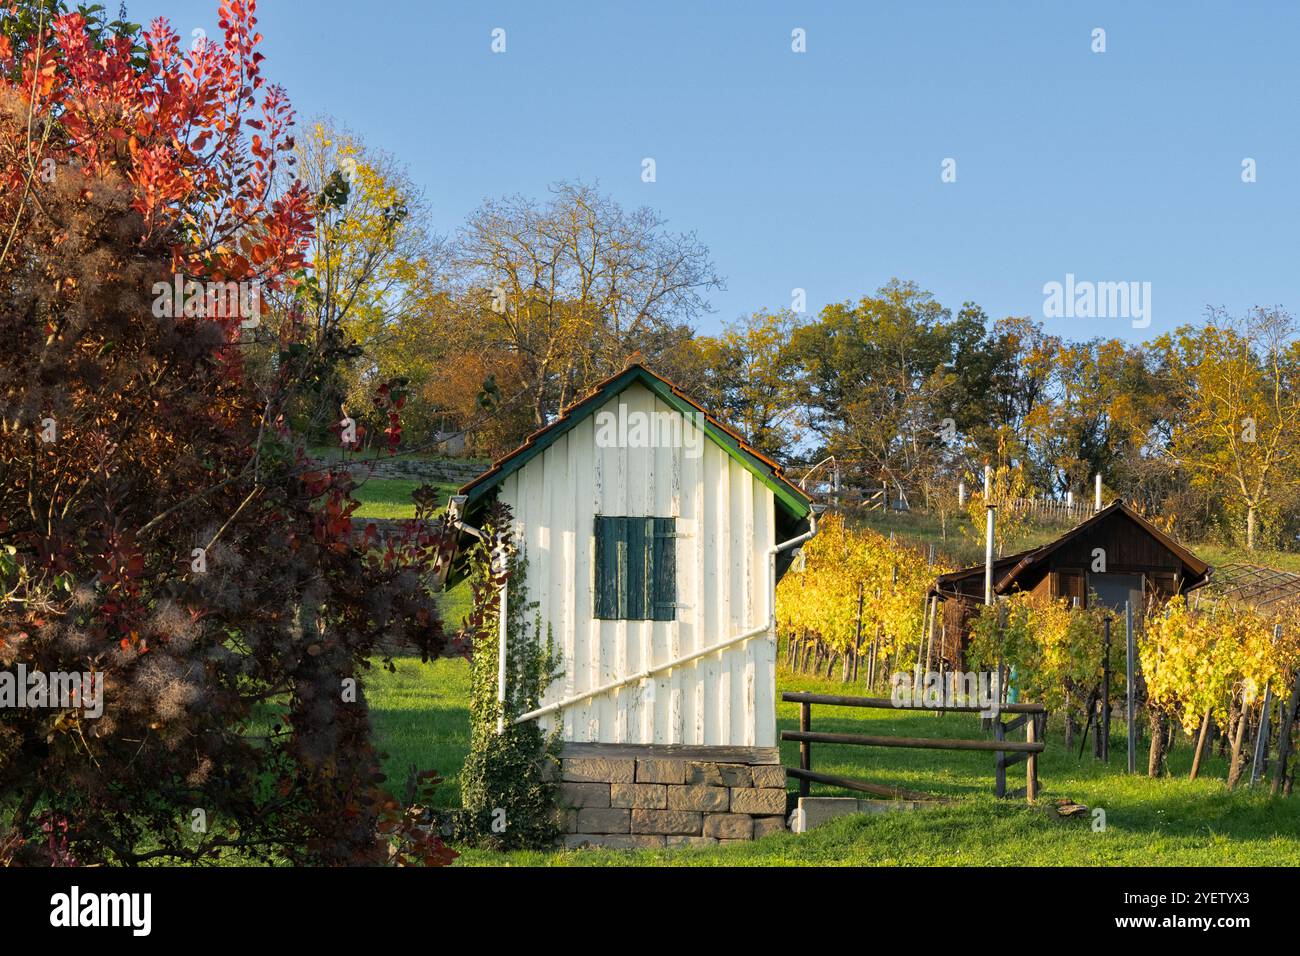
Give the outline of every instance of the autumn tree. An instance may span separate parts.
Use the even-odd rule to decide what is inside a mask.
[[[341,418],[340,406],[346,403],[353,418],[375,421],[368,395],[380,382],[399,377],[412,385],[409,393],[419,407],[428,370],[419,344],[427,337],[434,320],[422,307],[433,298],[429,290],[449,283],[444,242],[433,233],[423,195],[401,163],[383,151],[367,146],[353,132],[329,117],[319,117],[296,139],[293,177],[282,175],[283,186],[298,181],[315,200],[315,214],[308,252],[314,268],[294,290],[292,300],[277,299],[278,310],[267,319],[274,329],[283,313],[294,309],[309,323],[314,340],[332,349],[338,358],[294,417],[295,424],[317,434]],[[428,415],[415,416],[408,406],[406,422],[428,425]]]
[[[1024,317],[1009,317],[993,323],[991,331],[982,340],[972,331],[965,334],[959,348],[960,364],[974,363],[980,374],[966,373],[962,381],[963,386],[950,401],[954,414],[958,415],[959,428],[973,438],[975,457],[983,458],[996,455],[999,448],[1036,472],[1035,423],[1052,402],[1059,379],[1057,358],[1063,341],[1059,337],[1047,334],[1041,325]],[[1041,480],[1044,476],[1036,473],[1034,478]]]
[[[670,232],[661,216],[645,207],[630,211],[589,184],[562,182],[553,186],[545,203],[519,196],[489,201],[471,215],[455,242],[455,257],[466,297],[473,297],[477,308],[471,318],[491,330],[484,346],[519,366],[519,380],[496,379],[506,401],[523,400],[536,428],[602,378],[621,370],[628,355],[639,352],[648,362],[690,334],[687,323],[707,309],[706,293],[722,286],[704,245],[692,234]]]
[[[1045,388],[1024,419],[1025,460],[1034,485],[1064,497],[1068,491],[1086,497],[1095,475],[1102,475],[1107,487],[1117,489],[1129,502],[1157,501],[1166,492],[1171,463],[1165,453],[1169,409],[1165,385],[1150,350],[1112,338],[1069,343],[1055,338],[1047,351],[1041,353]]]
[[[934,400],[935,378],[953,359],[952,340],[948,333],[949,313],[930,295],[913,284],[893,280],[875,294],[854,302],[827,306],[816,321],[796,330],[793,344],[802,364],[802,402],[809,410],[809,426],[824,440],[826,451],[852,464],[849,477],[871,487],[886,481],[903,496],[932,470],[941,452],[942,415]]]
[[[1256,309],[1235,320],[1216,309],[1201,327],[1183,327],[1159,340],[1180,408],[1170,442],[1173,455],[1201,482],[1235,501],[1243,514],[1246,548],[1255,549],[1261,520],[1293,494],[1300,454],[1300,349],[1293,317],[1278,309]]]
[[[789,451],[800,423],[799,388],[799,361],[793,346],[793,336],[801,321],[795,313],[785,310],[776,312],[760,311],[726,325],[720,335],[697,337],[692,343],[699,353],[699,375],[690,379],[693,392],[710,410],[718,414],[750,444],[771,455],[785,456]]]

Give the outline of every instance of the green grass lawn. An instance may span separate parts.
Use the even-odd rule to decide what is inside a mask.
[[[436,806],[455,807],[460,805],[458,775],[469,749],[469,666],[463,659],[444,659],[422,664],[417,657],[396,660],[397,673],[391,674],[375,666],[365,681],[376,745],[384,756],[382,762],[389,789],[399,794],[410,768],[438,770],[445,779],[436,792]]]
[[[1038,806],[992,797],[993,754],[814,745],[814,769],[956,798],[953,804],[932,809],[843,818],[801,835],[779,834],[748,844],[667,850],[620,851],[600,850],[499,853],[465,849],[459,865],[1034,865],[1300,865],[1300,797],[1270,800],[1266,789],[1227,791],[1225,760],[1212,756],[1195,783],[1186,779],[1191,757],[1189,740],[1181,738],[1171,757],[1173,777],[1160,779],[1126,775],[1123,722],[1113,725],[1112,765],[1100,765],[1087,753],[1082,760],[1065,752],[1059,726],[1052,724],[1039,772],[1043,788]],[[442,661],[427,665],[403,659],[396,675],[374,673],[368,684],[377,736],[393,786],[399,785],[409,766],[438,769],[447,779],[438,792],[438,805],[454,806],[459,798],[455,779],[468,748],[468,665],[463,661]],[[887,735],[982,737],[976,717],[813,707],[814,729]],[[1106,810],[1106,831],[1094,833],[1089,816],[1061,820],[1050,807],[1059,796]],[[804,689],[835,693],[864,693],[841,684],[782,673],[779,689]],[[779,704],[778,728],[797,729],[798,705]],[[798,765],[797,744],[782,744],[783,764]],[[847,795],[830,787],[813,784],[813,795]],[[1023,764],[1012,769],[1013,787],[1023,782]]]

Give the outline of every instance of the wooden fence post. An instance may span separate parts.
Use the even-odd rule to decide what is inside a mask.
[[[995,795],[1000,798],[1004,797],[1006,793],[1006,775],[1005,752],[997,750],[995,768]],[[1005,731],[1000,715],[994,715],[993,720],[994,740],[1002,743],[1005,739]]]
[[[1105,762],[1109,764],[1110,723],[1111,709],[1109,694],[1112,679],[1110,663],[1111,641],[1111,616],[1105,618],[1104,627],[1103,650],[1103,683],[1101,697],[1101,706],[1100,721],[1098,731],[1098,740],[1100,748],[1096,755]]]
[[[800,708],[800,731],[808,734],[811,730],[811,703],[803,701]],[[805,771],[811,771],[811,741],[803,740],[800,744],[800,768]],[[810,793],[810,784],[807,778],[801,778],[800,783],[800,797],[807,797]]]
[[[1038,793],[1037,764],[1037,754],[1029,751],[1026,755],[1026,797],[1028,803],[1037,799]],[[1028,714],[1026,722],[1026,742],[1031,743],[1037,743],[1037,714]]]

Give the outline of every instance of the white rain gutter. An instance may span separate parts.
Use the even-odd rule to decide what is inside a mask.
[[[645,669],[617,680],[534,710],[515,718],[514,723],[518,724],[544,716],[569,707],[579,702],[608,693],[624,686],[644,680],[655,674],[678,667],[775,630],[776,626],[775,601],[776,572],[775,566],[777,554],[795,547],[811,539],[817,532],[817,520],[815,512],[809,510],[810,530],[804,534],[775,545],[767,550],[771,599],[771,608],[768,621],[716,644],[673,659],[665,663]]]
[[[504,580],[498,591],[499,607],[498,632],[498,662],[497,691],[498,710],[497,733],[504,733],[504,713],[506,694],[507,623],[508,619],[508,580]],[[456,495],[449,500],[452,519],[457,528],[472,535],[481,541],[486,541],[484,533],[480,530],[465,523],[460,516],[460,509],[466,501],[466,496]],[[499,553],[492,556],[501,560],[500,568],[502,575],[506,573],[507,563],[503,544]]]

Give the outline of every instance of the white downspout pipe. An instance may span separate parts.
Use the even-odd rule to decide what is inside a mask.
[[[630,675],[539,708],[515,718],[514,723],[518,724],[544,716],[566,708],[584,700],[602,695],[626,685],[642,681],[657,673],[675,668],[770,632],[776,632],[775,596],[776,576],[775,566],[777,554],[798,546],[814,537],[817,532],[817,522],[816,513],[809,511],[810,529],[803,534],[770,547],[766,553],[769,568],[770,594],[770,607],[767,621],[721,642],[642,670]]]
[[[504,577],[498,593],[499,609],[498,632],[498,711],[497,730],[498,736],[504,732],[504,715],[506,703],[508,617],[508,587],[506,547],[504,541],[496,557],[500,560],[499,571]]]

